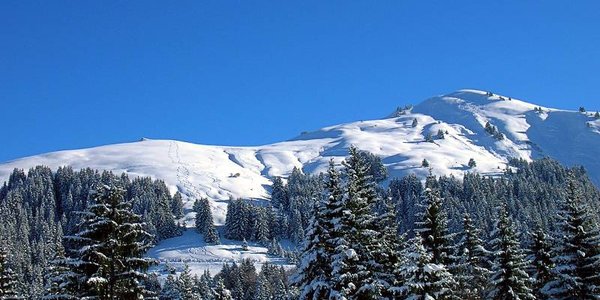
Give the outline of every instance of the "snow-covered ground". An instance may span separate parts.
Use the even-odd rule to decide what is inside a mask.
[[[497,174],[503,171],[509,158],[515,157],[529,160],[549,156],[569,165],[579,164],[585,166],[594,182],[600,184],[600,120],[593,119],[593,114],[553,109],[542,107],[542,112],[535,109],[540,106],[519,100],[475,90],[463,90],[426,100],[409,111],[382,119],[341,124],[306,133],[287,141],[256,147],[229,147],[200,145],[170,140],[144,140],[137,142],[104,146],[86,149],[55,152],[24,158],[0,164],[0,179],[6,179],[14,168],[27,169],[36,165],[45,165],[55,169],[60,166],[69,165],[76,169],[86,167],[117,172],[126,172],[131,176],[148,176],[164,180],[173,193],[178,190],[186,196],[187,224],[193,224],[192,202],[194,198],[205,197],[210,199],[216,225],[224,225],[227,201],[231,198],[268,199],[272,176],[288,176],[294,167],[302,168],[304,172],[317,173],[324,171],[330,159],[341,162],[351,144],[381,156],[392,178],[414,173],[424,178],[430,170],[421,166],[422,159],[428,159],[433,173],[460,175],[465,172],[479,172],[485,174]],[[223,246],[209,247],[195,242],[202,240],[189,230],[184,236],[163,242],[150,253],[156,258],[166,259],[187,257],[206,261],[196,264],[196,268],[211,268],[225,260],[253,256],[260,262],[268,259],[261,247],[253,247],[251,253],[242,253],[235,250],[240,245],[227,240]],[[499,142],[484,130],[484,126],[488,121],[507,137]],[[428,134],[435,136],[439,130],[446,132],[445,139],[425,140]],[[471,169],[467,165],[472,157],[478,166]],[[210,257],[217,257],[220,261],[213,263]],[[411,126],[415,118],[418,122],[416,127]]]
[[[251,242],[249,242],[248,250],[243,250],[239,242],[225,239],[222,239],[220,245],[208,245],[204,243],[202,235],[198,234],[194,229],[191,228],[184,232],[182,236],[162,241],[159,244],[149,251],[148,256],[158,260],[160,264],[157,270],[164,274],[166,269],[173,268],[180,272],[186,264],[190,267],[192,274],[196,274],[201,275],[205,270],[209,270],[212,275],[217,274],[221,269],[224,263],[229,263],[238,262],[244,259],[249,259],[255,262],[257,270],[260,271],[261,265],[267,262],[276,265],[281,265],[287,268],[293,267],[283,258],[272,256],[267,254],[267,248],[261,246]]]

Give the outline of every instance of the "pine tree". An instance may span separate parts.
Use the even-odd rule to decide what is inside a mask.
[[[249,246],[248,243],[245,238],[244,238],[242,242],[242,249],[243,251],[247,251],[249,250]]]
[[[532,272],[533,290],[537,299],[544,299],[548,298],[542,292],[543,287],[551,281],[553,277],[552,274],[552,270],[554,266],[552,259],[551,246],[546,233],[540,228],[539,228],[530,235],[533,242],[530,250],[532,258],[530,260],[532,263]]]
[[[1,245],[0,248],[0,299],[20,299],[17,297],[16,284],[16,277],[14,273],[10,267],[8,261],[8,255],[5,249]]]
[[[348,180],[344,203],[341,217],[332,221],[335,225],[333,242],[337,245],[333,257],[333,267],[332,276],[333,280],[331,297],[335,299],[371,299],[381,297],[381,288],[374,283],[373,272],[381,268],[373,256],[378,247],[381,234],[378,232],[373,211],[377,198],[374,187],[374,183],[367,173],[367,168],[355,147],[350,147],[350,157],[343,163]]]
[[[468,163],[468,167],[471,168],[475,168],[477,165],[476,161],[472,158],[471,158]]]
[[[416,126],[417,128],[418,122],[417,118],[414,118],[411,125],[414,129]]]
[[[141,217],[131,212],[131,201],[123,200],[124,190],[104,185],[98,188],[93,196],[93,203],[86,212],[81,213],[83,218],[79,226],[80,230],[75,235],[64,237],[68,243],[73,243],[76,247],[70,251],[71,259],[66,261],[77,277],[77,290],[73,291],[80,297],[97,297],[101,299],[134,299],[148,293],[140,283],[147,276],[143,273],[154,261],[143,257],[149,246],[153,237],[144,230],[145,224],[140,221]]]
[[[516,231],[510,221],[507,210],[506,205],[503,205],[500,211],[498,220],[492,233],[491,248],[492,254],[494,259],[492,269],[493,274],[490,279],[490,290],[486,299],[518,300],[516,299],[535,299],[530,286],[530,279],[526,271],[527,267],[524,251],[521,249]]]
[[[401,255],[401,245],[405,235],[398,235],[398,226],[395,212],[396,210],[391,201],[391,198],[380,198],[380,212],[377,217],[376,226],[381,235],[379,240],[380,244],[374,251],[373,256],[377,262],[378,266],[373,275],[375,280],[374,285],[378,287],[381,291],[382,297],[392,299],[396,293],[398,289],[403,284],[398,273],[400,266],[403,262]]]
[[[199,233],[203,234],[205,242],[211,244],[219,244],[220,240],[216,229],[214,225],[212,214],[209,201],[207,198],[203,198],[195,201],[193,208],[196,214],[195,219],[195,226]]]
[[[182,296],[178,288],[177,279],[176,277],[171,274],[170,273],[167,277],[160,294],[159,297],[160,300],[183,300]]]
[[[321,199],[317,199],[314,203],[313,213],[308,228],[302,251],[300,262],[293,281],[300,289],[300,299],[325,299],[329,297],[329,291],[330,287],[329,278],[331,271],[330,253],[327,252],[327,242],[330,238],[329,227],[327,224],[329,221],[325,216],[325,204]]]
[[[421,166],[425,168],[431,167],[430,166],[430,164],[427,159],[423,159]]]
[[[421,235],[423,239],[423,245],[432,255],[432,262],[436,264],[441,264],[447,267],[453,263],[453,255],[455,251],[454,240],[456,234],[449,233],[447,216],[442,205],[442,199],[439,194],[439,191],[428,188],[423,191],[421,207],[422,206],[424,210],[419,215],[421,220],[417,222],[415,232]]]
[[[458,283],[456,290],[456,296],[462,299],[485,299],[484,293],[490,274],[489,267],[489,263],[487,259],[488,252],[484,247],[484,243],[480,237],[480,231],[475,226],[469,214],[467,212],[463,217],[463,228],[460,240],[458,244],[458,251],[456,263],[449,268],[453,272]]]
[[[550,282],[544,287],[543,292],[551,298],[562,299],[589,299],[600,298],[600,277],[598,273],[600,266],[600,235],[597,225],[593,223],[588,209],[582,202],[581,194],[571,173],[569,180],[566,199],[562,206],[562,210],[559,214],[559,231],[557,235],[557,246],[554,250],[555,257],[553,259],[555,266],[553,270],[554,280]]]
[[[177,278],[176,283],[176,288],[178,292],[182,299],[189,300],[200,299],[198,295],[194,291],[194,281],[192,277],[191,272],[189,265],[185,264],[184,269]]]
[[[57,243],[54,257],[49,266],[46,272],[45,287],[44,295],[42,299],[47,300],[72,300],[79,299],[70,293],[70,285],[76,275],[68,268],[67,261],[65,256],[64,249],[60,243]]]
[[[215,293],[215,300],[233,300],[231,291],[228,290],[225,286],[222,278],[218,278],[216,282]]]
[[[173,214],[176,218],[180,218],[183,217],[183,199],[181,194],[178,190],[173,197],[171,203],[171,210]]]
[[[433,263],[433,254],[424,247],[422,237],[416,232],[416,236],[410,240],[405,255],[408,260],[408,262],[402,266],[401,273],[403,278],[404,286],[398,292],[402,294],[404,299],[421,299],[425,300],[434,299],[451,299],[452,288],[455,284],[453,277],[444,265]]]
[[[213,281],[211,276],[209,270],[205,270],[201,276],[197,284],[198,295],[199,295],[201,299],[206,300],[214,300],[215,298],[215,293],[213,289],[212,290]]]
[[[596,119],[600,119],[600,112],[597,111],[594,115],[595,120]]]

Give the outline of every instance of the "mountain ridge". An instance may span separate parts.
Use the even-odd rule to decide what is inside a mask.
[[[347,154],[347,149],[351,144],[379,156],[393,178],[413,173],[424,178],[430,171],[438,175],[461,174],[465,172],[477,172],[487,175],[501,174],[511,157],[529,160],[550,156],[567,165],[584,165],[596,185],[600,185],[600,162],[594,159],[600,155],[600,122],[588,113],[547,108],[508,97],[477,90],[466,89],[427,99],[419,104],[382,119],[360,121],[334,125],[301,134],[289,140],[260,146],[212,146],[169,140],[143,139],[137,142],[115,144],[83,149],[52,152],[18,159],[0,164],[0,178],[6,178],[14,168],[27,169],[36,165],[45,165],[55,169],[66,164],[76,169],[87,167],[118,172],[125,172],[133,176],[148,176],[165,181],[173,193],[178,190],[187,196],[186,208],[191,208],[193,198],[206,197],[210,199],[217,224],[223,224],[228,200],[232,198],[269,199],[268,187],[274,176],[287,177],[295,166],[310,174],[324,171],[331,158],[339,164]],[[430,168],[421,167],[424,159],[429,160]],[[475,159],[477,167],[468,166],[469,159]],[[488,124],[497,132],[497,136],[492,135]]]

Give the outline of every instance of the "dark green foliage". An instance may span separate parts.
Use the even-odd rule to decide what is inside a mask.
[[[477,165],[476,161],[472,158],[471,158],[468,163],[468,167],[471,168],[475,168]]]
[[[0,299],[18,299],[17,295],[16,286],[16,278],[15,274],[9,265],[8,256],[4,248],[0,248]]]
[[[428,160],[427,159],[423,159],[421,166],[421,167],[428,168],[430,167],[430,164]]]
[[[554,262],[552,261],[551,244],[548,236],[545,232],[538,228],[531,235],[532,242],[530,247],[531,259],[530,257],[531,265],[531,271],[533,283],[533,290],[537,299],[545,299],[548,297],[543,294],[542,290],[546,284],[547,284],[553,279],[552,270],[554,267]]]
[[[144,226],[139,215],[134,214],[131,210],[131,202],[124,199],[125,190],[112,186],[100,185],[93,195],[93,201],[85,212],[81,212],[82,220],[78,227],[80,230],[73,235],[64,237],[69,244],[67,265],[75,275],[75,280],[72,284],[73,289],[69,290],[70,294],[79,297],[97,297],[101,299],[135,299],[148,293],[140,283],[147,277],[144,273],[154,261],[142,257],[151,245],[152,236],[144,230]]]
[[[557,243],[554,253],[553,261],[555,265],[553,271],[554,279],[544,287],[544,293],[552,298],[567,299],[591,299],[600,297],[600,279],[598,275],[600,264],[600,234],[597,223],[592,220],[589,207],[585,204],[580,188],[574,179],[570,177],[567,192],[567,196],[562,205],[562,209],[559,215],[558,225],[556,237]]]
[[[583,113],[587,111],[586,110],[584,107],[580,107],[579,110],[579,112]]]
[[[506,207],[504,205],[500,211],[495,228],[491,235],[490,248],[492,252],[493,264],[491,269],[492,273],[489,284],[490,289],[486,299],[515,299],[535,299],[530,286],[530,279],[526,271],[528,266],[524,251],[521,248],[517,233],[509,218]]]
[[[195,219],[195,226],[199,233],[203,234],[205,242],[211,244],[219,244],[220,240],[214,224],[211,210],[209,201],[205,198],[195,201],[194,204],[193,209],[196,214]]]
[[[373,154],[367,151],[358,151],[358,153],[367,166],[368,170],[367,172],[375,182],[379,183],[384,181],[388,176],[387,169],[383,164],[380,157]]]
[[[182,196],[180,192],[176,192],[171,201],[171,210],[173,214],[176,218],[180,218],[183,217],[183,200]]]
[[[418,121],[415,117],[415,119],[413,119],[411,126],[414,128],[418,126]]]
[[[438,132],[436,136],[437,139],[445,139],[445,132],[441,129],[439,130],[438,131]]]
[[[454,245],[454,240],[455,234],[449,233],[447,216],[442,207],[443,200],[440,196],[438,191],[427,188],[423,193],[421,205],[423,209],[419,214],[420,219],[416,224],[415,232],[421,235],[424,248],[431,254],[431,263],[448,266],[453,263]]]
[[[457,257],[455,263],[449,268],[455,276],[458,285],[456,289],[456,294],[459,298],[467,300],[485,299],[485,289],[487,285],[490,274],[490,264],[487,258],[489,253],[484,247],[484,242],[481,238],[481,234],[479,229],[475,225],[469,214],[465,214],[463,218],[463,227],[457,249]]]
[[[504,134],[499,131],[496,126],[493,125],[489,122],[487,122],[485,126],[485,131],[492,136],[497,140],[502,140],[505,138]]]

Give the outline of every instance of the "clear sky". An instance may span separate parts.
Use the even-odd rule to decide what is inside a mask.
[[[344,122],[383,117],[400,105],[419,102],[429,97],[463,88],[485,89],[550,107],[577,109],[580,105],[600,110],[600,1],[222,1],[0,1],[0,126],[3,136],[0,143],[0,161],[46,152],[137,140],[142,137],[172,139],[208,144],[239,145],[259,145],[292,138],[301,132]]]

